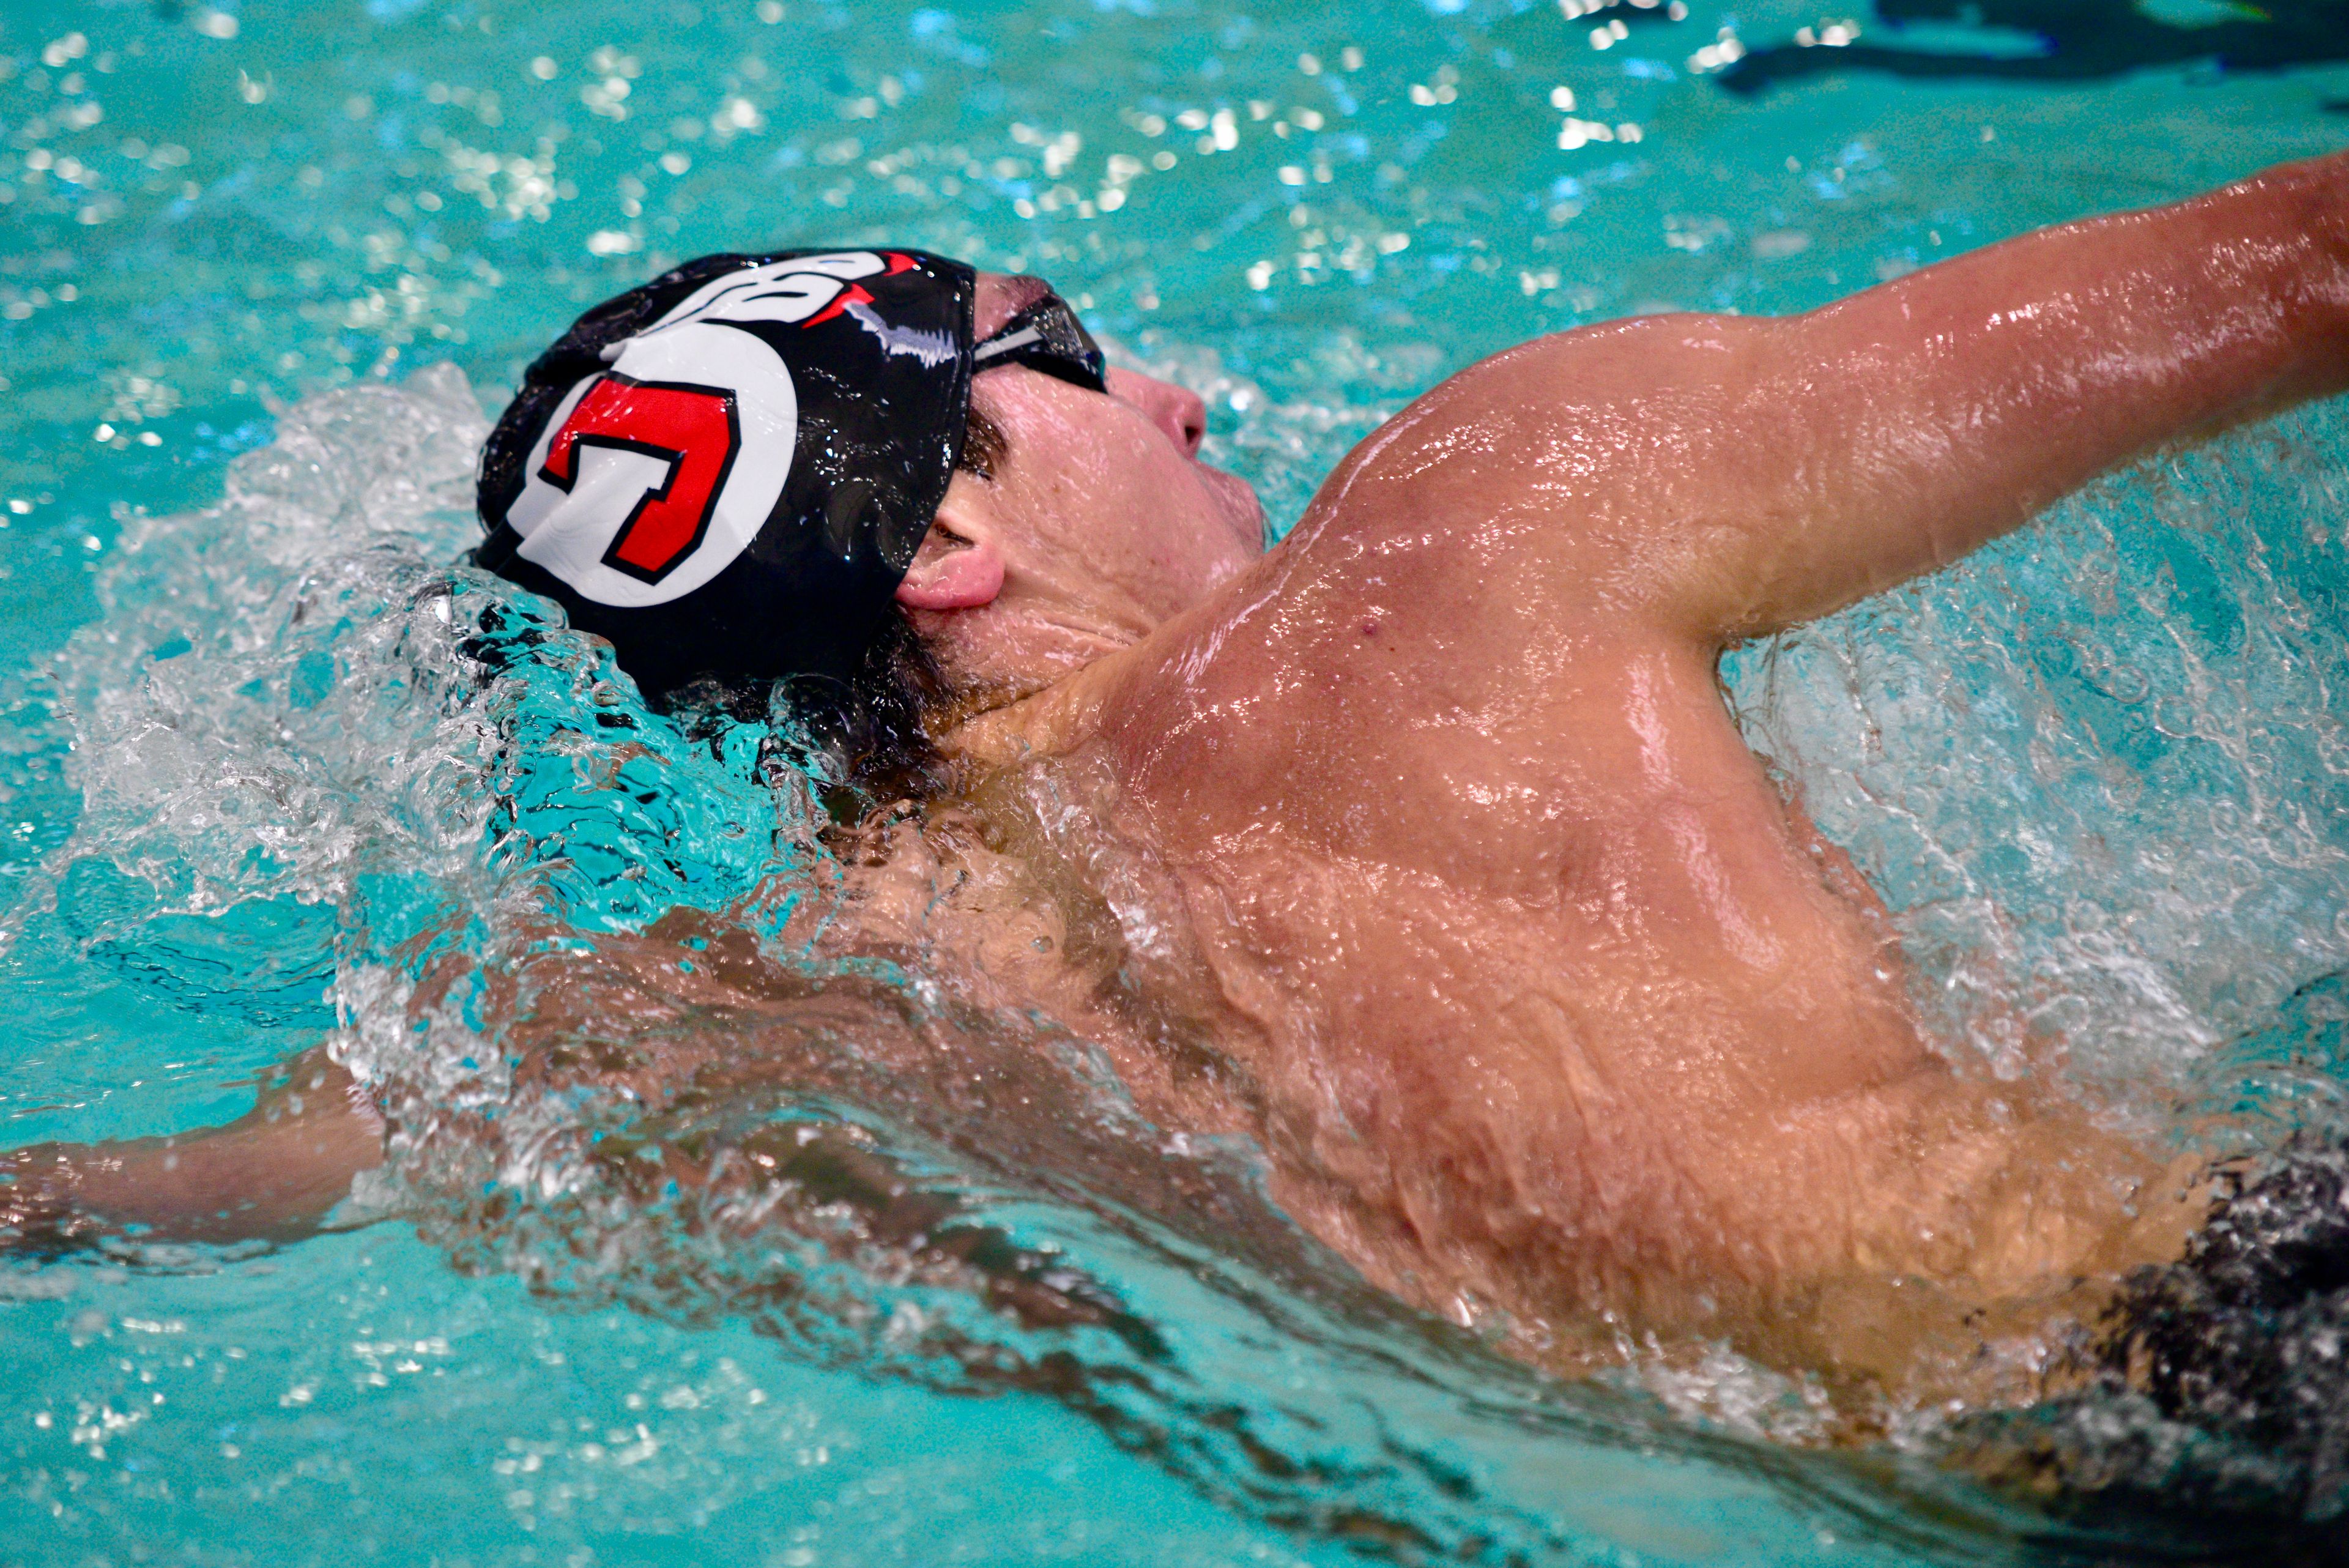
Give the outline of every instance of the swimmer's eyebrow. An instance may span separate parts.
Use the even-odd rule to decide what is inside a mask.
[[[1055,291],[1047,280],[1031,275],[1015,275],[1005,278],[999,316],[994,309],[976,323],[976,336],[982,339],[996,331],[1019,313]]]
[[[1052,286],[1042,277],[1031,275],[1017,275],[1009,279],[1006,287],[1015,314],[1025,309],[1045,296],[1053,293]]]

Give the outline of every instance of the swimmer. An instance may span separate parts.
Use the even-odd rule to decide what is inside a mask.
[[[1655,315],[1540,338],[1454,375],[1360,443],[1274,550],[1250,491],[1199,462],[1204,405],[1179,387],[1105,365],[1074,314],[1044,283],[888,249],[706,258],[593,311],[533,366],[483,456],[481,565],[559,601],[654,696],[793,686],[880,790],[821,939],[832,953],[907,950],[966,1004],[1041,1014],[1100,1045],[1158,1126],[1253,1137],[1281,1207],[1379,1286],[1428,1311],[1512,1325],[1517,1353],[1564,1368],[1607,1359],[1622,1334],[1726,1340],[1756,1359],[1881,1383],[2061,1313],[2086,1322],[2131,1266],[2177,1258],[2209,1204],[2189,1172],[2130,1142],[2055,1092],[1960,1071],[1927,1035],[1882,902],[1747,750],[1723,700],[1721,654],[1949,565],[2116,465],[2349,387],[2349,154],[2278,168],[2189,202],[2018,237],[1791,318]],[[235,1127],[172,1141],[18,1152],[4,1211],[20,1236],[300,1234],[381,1157],[383,1127],[367,1096],[323,1054],[304,1060]],[[729,1055],[719,1034],[643,1058],[626,1089],[647,1096]],[[668,984],[748,996],[766,983],[754,954]]]

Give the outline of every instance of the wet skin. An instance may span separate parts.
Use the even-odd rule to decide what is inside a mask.
[[[956,787],[918,814],[874,824],[823,939],[840,951],[907,948],[972,1006],[1041,1012],[1102,1045],[1160,1125],[1254,1136],[1283,1207],[1379,1284],[1433,1311],[1506,1324],[1519,1353],[1564,1366],[1611,1355],[1619,1334],[1728,1339],[1753,1355],[1872,1381],[1954,1377],[1982,1340],[2091,1310],[2119,1269],[2174,1252],[2200,1213],[2185,1177],[2048,1092],[1961,1074],[1920,1030],[1881,905],[1767,777],[1729,719],[1715,671],[1721,651],[1945,566],[2116,463],[2349,386],[2349,158],[2285,167],[2183,205],[2054,229],[1923,271],[1800,317],[1645,317],[1542,339],[1472,367],[1420,399],[1349,454],[1282,545],[1259,556],[1254,498],[1195,460],[1202,410],[1188,392],[1120,371],[1106,397],[1015,367],[980,377],[976,400],[1009,438],[993,474],[959,474],[898,598],[960,695],[936,724]],[[287,1168],[252,1220],[289,1225],[376,1147],[322,1064],[309,1110],[274,1120]],[[25,1158],[26,1209],[160,1220],[149,1152]],[[1025,303],[1021,280],[985,279],[980,330]],[[183,1202],[193,1228],[233,1183]]]
[[[1730,721],[1715,673],[1721,651],[1949,564],[2116,463],[2349,384],[2349,160],[2289,167],[2185,205],[2054,230],[1917,274],[1799,318],[1649,317],[1544,339],[1473,367],[1415,402],[1340,464],[1288,541],[1259,561],[1222,560],[1182,613],[1049,681],[1022,658],[1038,641],[1005,600],[940,606],[935,580],[999,528],[1012,553],[1117,518],[1117,462],[1075,437],[1085,395],[1037,377],[989,389],[1010,440],[1009,525],[947,509],[903,596],[959,676],[1016,697],[946,734],[989,831],[1031,866],[1060,909],[1104,898],[1151,910],[1155,935],[1120,955],[1145,1002],[1123,1033],[1092,1020],[1134,1084],[1159,1083],[1184,1114],[1168,1046],[1186,1035],[1227,1071],[1220,1107],[1269,1150],[1281,1203],[1385,1286],[1439,1311],[1505,1310],[1541,1354],[1572,1355],[1578,1323],[1727,1334],[1775,1358],[1882,1371],[1965,1318],[1990,1328],[2094,1303],[2076,1285],[2174,1250],[2200,1212],[2176,1175],[2062,1102],[1958,1075],[1920,1033],[1879,903],[1773,784]],[[1213,491],[1182,504],[1195,539],[1218,539]],[[1133,506],[1144,539],[1177,505]],[[1081,493],[1064,523],[1048,486]]]

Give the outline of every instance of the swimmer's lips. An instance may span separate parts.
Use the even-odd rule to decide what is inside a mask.
[[[551,443],[540,477],[568,494],[577,479],[577,448],[583,444],[638,453],[667,464],[660,484],[644,491],[613,537],[603,563],[647,583],[657,583],[686,560],[701,543],[741,444],[735,395],[727,389],[680,383],[642,382],[611,371],[582,398]]]

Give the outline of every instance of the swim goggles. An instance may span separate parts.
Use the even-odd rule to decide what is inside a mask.
[[[1092,391],[1107,392],[1105,357],[1070,306],[1055,293],[1046,292],[970,351],[974,374],[1007,364],[1019,364]]]

